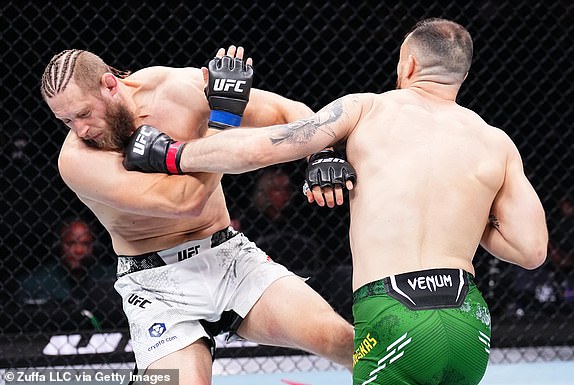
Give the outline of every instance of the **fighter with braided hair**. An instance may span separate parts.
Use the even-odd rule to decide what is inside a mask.
[[[312,111],[304,104],[252,87],[253,70],[250,61],[243,61],[243,49],[232,46],[226,51],[222,48],[204,71],[211,71],[211,83],[205,95],[204,76],[200,68],[148,67],[122,77],[95,54],[81,50],[67,50],[53,57],[43,73],[41,94],[54,115],[70,129],[60,151],[58,166],[63,180],[94,213],[109,233],[118,259],[118,278],[115,287],[122,297],[124,310],[129,322],[133,348],[138,370],[178,368],[180,384],[206,385],[211,383],[211,338],[224,330],[258,343],[296,348],[320,355],[348,368],[352,369],[353,329],[322,297],[285,267],[276,263],[247,238],[230,227],[230,219],[220,181],[221,173],[203,173],[176,175],[127,171],[122,165],[124,147],[138,126],[132,150],[141,156],[133,168],[155,168],[169,174],[178,174],[183,141],[199,138],[237,125],[260,126],[292,122],[311,115]],[[166,157],[157,162],[147,157],[149,144],[156,151],[166,151]],[[160,137],[150,138],[152,126],[163,130],[176,142]],[[132,296],[141,297],[140,305],[133,305]]]

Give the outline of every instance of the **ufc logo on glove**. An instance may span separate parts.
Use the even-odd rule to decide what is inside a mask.
[[[236,92],[241,93],[245,90],[241,87],[247,83],[243,80],[227,79],[219,78],[221,79],[215,79],[213,86],[213,91],[222,91],[226,92],[232,89]]]
[[[317,159],[310,164],[315,165],[321,163],[343,163],[347,162],[343,159],[337,158],[325,158],[321,159]]]
[[[134,144],[132,148],[132,152],[136,153],[143,156],[145,152],[145,146],[147,143],[146,137],[147,139],[153,132],[152,128],[149,126],[142,126],[142,127],[137,136]]]

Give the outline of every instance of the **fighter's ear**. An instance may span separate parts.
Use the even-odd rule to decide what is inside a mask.
[[[417,61],[414,55],[408,55],[407,62],[407,70],[405,75],[407,78],[411,78],[414,75],[417,64]]]
[[[107,72],[102,75],[102,76],[100,80],[101,86],[107,92],[111,94],[111,96],[115,95],[118,91],[118,79],[111,73]]]

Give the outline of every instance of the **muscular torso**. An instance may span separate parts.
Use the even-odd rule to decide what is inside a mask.
[[[135,73],[124,82],[133,93],[133,100],[137,106],[136,115],[136,125],[146,124],[153,125],[177,140],[187,140],[200,137],[206,133],[209,110],[203,91],[203,79],[200,70],[191,68],[179,69],[160,67],[151,67]],[[181,216],[173,217],[137,215],[97,201],[76,191],[79,197],[94,213],[108,231],[112,239],[114,249],[118,255],[134,255],[169,248],[187,240],[202,238],[229,225],[229,217],[221,185],[218,185],[200,214],[193,216]],[[62,153],[84,145],[71,131],[62,148]],[[116,167],[121,167],[122,158],[120,154],[101,151],[101,156],[113,158]],[[133,199],[138,199],[137,187],[134,186]],[[106,170],[90,170],[90,172],[106,173]]]
[[[358,181],[351,195],[351,224],[350,233],[354,267],[353,286],[355,290],[364,284],[392,274],[431,268],[462,268],[474,274],[472,260],[488,220],[488,214],[494,198],[504,179],[505,165],[505,153],[496,149],[501,140],[501,132],[487,124],[474,113],[451,102],[425,98],[410,90],[399,90],[378,95],[369,94],[363,101],[363,117],[347,139],[347,156],[357,170]]]

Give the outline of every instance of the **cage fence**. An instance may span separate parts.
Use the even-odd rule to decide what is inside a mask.
[[[133,361],[127,325],[111,279],[103,279],[81,292],[80,298],[57,301],[26,297],[21,278],[55,262],[59,255],[58,228],[69,217],[84,217],[96,232],[94,251],[100,265],[114,269],[114,255],[106,231],[61,180],[57,170],[58,151],[67,130],[55,120],[39,95],[39,81],[45,65],[53,55],[65,49],[76,48],[91,50],[116,68],[136,70],[153,65],[203,67],[219,47],[235,44],[244,46],[255,62],[255,86],[304,102],[315,110],[344,94],[359,92],[382,92],[394,88],[399,45],[407,31],[419,18],[435,16],[451,18],[466,26],[474,37],[475,56],[472,68],[459,96],[459,103],[476,111],[489,123],[502,129],[514,140],[522,154],[526,172],[541,198],[547,213],[550,236],[549,258],[543,267],[529,272],[499,261],[479,248],[474,260],[477,281],[491,308],[493,324],[492,345],[500,362],[533,358],[520,349],[535,347],[535,357],[546,359],[574,359],[567,347],[574,345],[574,261],[572,197],[573,121],[573,87],[574,7],[570,1],[540,2],[523,1],[411,2],[371,1],[292,1],[246,2],[133,1],[45,2],[6,0],[0,6],[1,35],[2,127],[0,138],[2,168],[1,285],[2,328],[0,338],[0,367],[32,367],[48,365],[106,365]],[[351,321],[351,261],[348,244],[348,206],[331,209],[308,206],[300,193],[305,163],[295,162],[241,175],[226,175],[222,181],[231,214],[241,230],[277,260],[302,275],[311,277],[308,282],[342,315]],[[221,339],[218,357],[233,370],[231,358],[274,357],[277,369],[309,365],[299,363],[302,352],[247,344],[227,347]],[[282,174],[288,178],[287,199],[281,220],[274,221],[255,203],[257,194],[266,194],[265,178]],[[42,285],[51,285],[48,277]]]

